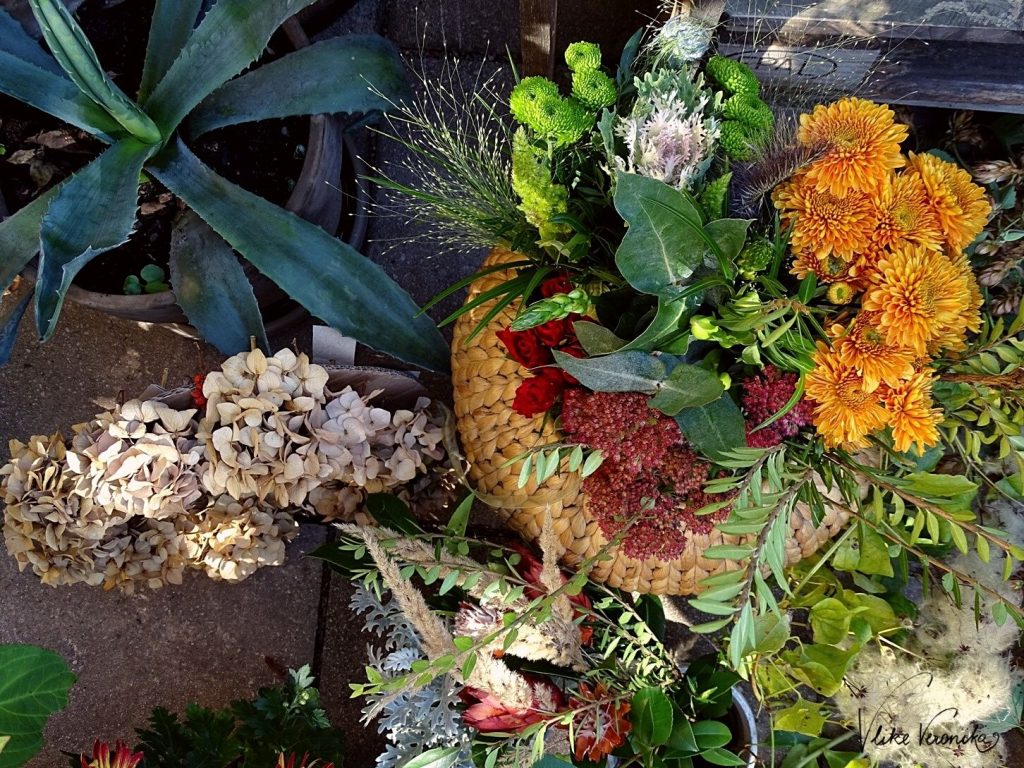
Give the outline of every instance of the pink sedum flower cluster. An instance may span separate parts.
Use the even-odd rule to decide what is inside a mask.
[[[719,498],[710,498],[702,490],[712,465],[689,448],[674,420],[647,405],[648,397],[639,393],[608,393],[571,389],[563,395],[562,428],[568,439],[602,451],[604,460],[600,468],[585,480],[583,488],[588,497],[588,508],[606,537],[612,538],[629,526],[622,543],[624,554],[639,559],[655,558],[666,561],[674,559],[682,553],[690,533],[709,533],[715,523],[728,517],[728,508],[698,518],[694,512]]]
[[[803,398],[785,415],[765,428],[753,432],[756,426],[771,418],[785,407],[795,392],[798,377],[793,373],[784,373],[774,366],[767,366],[762,372],[745,380],[743,384],[742,406],[747,418],[747,440],[749,447],[770,448],[797,434],[800,429],[812,423],[813,407],[811,402]]]

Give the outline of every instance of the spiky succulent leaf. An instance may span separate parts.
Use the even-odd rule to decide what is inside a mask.
[[[180,141],[170,145],[154,159],[149,168],[168,189],[181,198],[239,253],[309,311],[332,326],[374,348],[404,360],[436,371],[447,368],[448,350],[442,336],[426,315],[421,315],[413,300],[378,266],[320,228],[271,203],[228,182],[201,163]]]
[[[54,59],[42,49],[40,45],[28,35],[20,23],[0,7],[0,50],[9,53],[26,62],[59,75],[63,76],[63,71]]]
[[[171,238],[169,267],[176,301],[194,327],[200,331],[204,338],[227,356],[250,350],[250,337],[255,337],[263,350],[270,351],[258,304],[251,286],[232,248],[193,212],[188,211],[177,219]]]
[[[39,251],[39,236],[41,220],[58,189],[52,188],[16,213],[0,222],[0,293],[7,289],[14,279]]]
[[[206,14],[164,77],[143,103],[143,107],[168,136],[196,106],[228,80],[241,72],[261,55],[274,31],[286,20],[315,0],[219,0]]]
[[[78,89],[63,73],[59,74],[18,57],[0,45],[0,92],[96,136],[107,142],[112,142],[125,133],[122,127],[103,109]]]
[[[138,99],[141,102],[148,96],[164,76],[185,45],[194,28],[203,4],[203,0],[156,0],[151,23]]]
[[[29,0],[31,9],[41,29],[48,46],[57,61],[80,90],[105,110],[128,132],[144,143],[155,144],[160,142],[162,137],[156,125],[110,78],[103,69],[91,44],[61,0]]]
[[[301,49],[228,82],[209,97],[193,112],[188,123],[190,134],[196,136],[226,125],[299,115],[385,111],[393,105],[410,99],[410,92],[399,53],[392,43],[376,34],[330,38]]]
[[[6,365],[10,358],[17,338],[17,331],[34,293],[30,290],[7,312],[0,315],[0,366]]]
[[[63,184],[41,221],[41,251],[35,303],[36,324],[41,339],[46,341],[52,334],[67,290],[77,273],[94,257],[127,241],[134,227],[140,175],[145,162],[154,150],[154,145],[144,143],[132,138],[125,138],[109,148],[99,157]]]

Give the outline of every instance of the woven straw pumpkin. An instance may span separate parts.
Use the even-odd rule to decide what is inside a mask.
[[[529,372],[508,356],[496,334],[511,323],[517,311],[516,303],[505,308],[492,319],[484,330],[467,344],[466,339],[495,303],[486,302],[462,315],[455,324],[452,351],[452,371],[455,413],[465,455],[470,464],[469,476],[477,490],[506,516],[508,524],[522,536],[538,539],[547,516],[565,549],[565,564],[576,565],[599,552],[608,543],[595,520],[587,511],[587,501],[576,475],[557,474],[539,487],[533,478],[525,488],[518,488],[521,461],[508,462],[535,447],[559,441],[561,437],[550,418],[521,416],[511,408],[518,386]],[[749,542],[751,537],[727,536],[714,530],[708,535],[689,534],[683,553],[671,562],[652,558],[642,561],[625,555],[618,546],[611,552],[613,558],[597,561],[589,577],[627,591],[667,595],[695,594],[703,578],[738,566],[734,562],[704,558],[703,553],[710,545]],[[821,525],[815,529],[808,508],[798,505],[791,518],[792,535],[787,544],[787,563],[793,563],[815,552],[844,526],[848,516],[840,509],[830,506]],[[515,275],[510,269],[483,275],[470,287],[467,302]],[[495,249],[484,262],[484,268],[522,259],[505,249]]]

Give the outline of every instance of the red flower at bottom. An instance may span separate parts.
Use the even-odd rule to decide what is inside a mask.
[[[330,763],[321,765],[316,760],[312,763],[308,763],[308,753],[304,755],[297,763],[297,755],[293,753],[286,757],[285,753],[281,753],[276,764],[276,768],[315,768],[334,768],[334,764]]]
[[[114,748],[113,761],[111,759],[111,749],[109,744],[97,740],[94,744],[91,760],[85,754],[80,755],[81,768],[136,768],[145,756],[142,752],[133,753],[123,741],[117,741]]]
[[[529,709],[514,709],[493,695],[482,690],[466,687],[458,694],[465,704],[469,705],[463,714],[463,719],[466,725],[482,733],[495,732],[516,733],[524,730],[531,725],[546,719],[563,708],[565,701],[561,691],[550,680],[532,675],[522,675],[530,684],[534,692],[534,699]]]
[[[580,683],[579,688],[580,698],[572,697],[569,704],[570,709],[579,710],[574,717],[574,729],[575,733],[574,756],[576,761],[600,762],[617,748],[625,743],[627,734],[631,731],[631,724],[627,716],[630,711],[630,703],[626,700],[608,697],[608,689],[600,682],[592,689],[585,683]]]
[[[552,407],[566,385],[559,369],[546,368],[539,371],[537,376],[526,379],[518,386],[512,406],[513,410],[526,417],[532,417],[544,412]]]

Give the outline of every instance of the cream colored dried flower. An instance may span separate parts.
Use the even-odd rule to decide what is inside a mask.
[[[971,174],[978,183],[983,184],[1011,182],[1018,183],[1024,176],[1024,168],[1012,161],[1000,160],[977,163],[971,169]]]
[[[235,582],[248,578],[261,567],[282,565],[285,561],[286,543],[298,535],[298,527],[291,515],[286,512],[270,508],[251,497],[241,501],[222,494],[207,508],[192,518],[180,520],[178,526],[183,538],[186,555],[191,562],[204,569],[211,578]]]
[[[184,571],[188,566],[185,542],[172,521],[137,517],[125,527],[123,531],[98,544],[93,551],[96,571],[102,578],[102,586],[108,590],[117,588],[128,594],[132,594],[137,586],[145,586],[155,590],[167,584],[181,584]]]
[[[203,496],[198,473],[202,471],[203,449],[188,433],[194,432],[195,409],[178,411],[161,402],[132,400],[112,411],[101,414],[91,422],[77,426],[66,460],[69,469],[81,477],[77,492],[88,495],[111,514],[139,515],[152,518],[167,519],[182,515]]]
[[[204,443],[209,461],[202,480],[208,491],[216,495],[227,493],[236,500],[254,496],[261,501],[269,500],[279,508],[303,506],[310,491],[330,477],[331,469],[318,454],[311,433],[322,423],[327,371],[320,366],[310,364],[307,357],[284,350],[269,358],[257,350],[229,358],[222,366],[222,371],[209,374],[205,379],[203,391],[208,400],[206,415],[200,422],[197,437]]]

